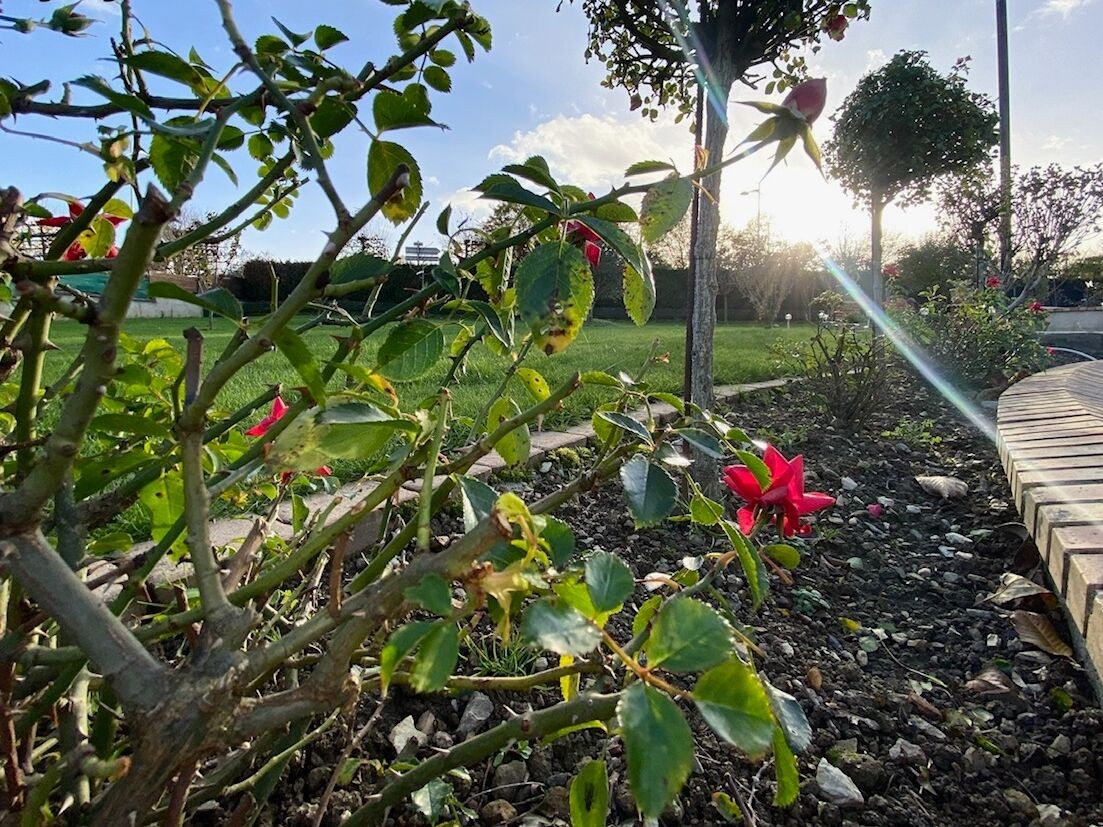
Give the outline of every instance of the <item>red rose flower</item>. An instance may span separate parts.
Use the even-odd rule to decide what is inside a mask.
[[[271,413],[244,433],[248,436],[257,437],[265,435],[269,429],[287,413],[289,407],[278,394],[273,401]],[[324,465],[316,470],[316,474],[323,477],[332,475],[332,469]],[[292,472],[286,471],[281,474],[281,481],[286,484],[293,476]]]
[[[84,207],[79,201],[70,201],[68,206],[69,216],[54,216],[37,221],[40,226],[60,228],[71,223],[83,213]],[[74,241],[66,250],[61,259],[67,261],[81,260],[87,257],[87,253],[79,241]],[[116,227],[128,220],[124,217],[104,213],[102,217]],[[113,244],[105,254],[105,258],[115,258],[118,254],[118,248]]]
[[[1032,313],[1036,314],[1040,314],[1045,312],[1045,307],[1041,301],[1035,300],[1028,306],[1028,310]]]
[[[737,517],[740,529],[746,535],[750,534],[759,516],[766,511],[777,516],[778,527],[783,536],[808,533],[812,529],[799,519],[834,504],[835,498],[820,492],[804,492],[803,457],[799,455],[789,461],[771,445],[766,448],[763,460],[770,473],[770,482],[764,487],[746,465],[731,466],[724,469],[724,480],[730,489],[746,501],[746,505],[738,510]]]
[[[825,19],[822,25],[823,29],[833,41],[841,41],[844,37],[849,24],[848,20],[842,13]]]
[[[899,277],[901,273],[901,270],[898,264],[894,263],[890,263],[883,266],[882,272],[885,277],[894,279]]]
[[[592,269],[596,269],[599,265],[601,256],[600,237],[597,233],[583,222],[576,220],[566,222],[565,231],[568,240],[581,248]],[[590,200],[594,200],[594,193],[589,193]]]
[[[993,289],[997,289],[1001,288],[1002,284],[1001,279],[997,276],[990,276],[986,278],[985,284],[986,288]]]

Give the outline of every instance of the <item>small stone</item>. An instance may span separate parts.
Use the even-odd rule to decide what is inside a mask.
[[[1003,791],[1003,796],[1010,808],[1028,821],[1037,818],[1039,814],[1038,808],[1027,794],[1016,788],[1008,788]]]
[[[961,575],[952,571],[947,571],[942,573],[942,577],[943,581],[949,584],[958,584],[961,580]]]
[[[912,715],[909,719],[909,724],[914,728],[928,737],[938,741],[945,741],[947,737],[945,733],[937,727],[927,721]]]
[[[854,491],[858,487],[858,483],[850,477],[842,477],[840,481],[842,488],[846,491]]]
[[[920,506],[911,504],[906,505],[906,510],[908,513],[915,514],[921,513],[923,509]]]
[[[1053,741],[1046,751],[1052,756],[1067,756],[1071,751],[1072,746],[1070,738],[1066,734],[1062,733],[1055,737]]]
[[[444,750],[451,748],[454,744],[454,740],[449,733],[442,731],[437,731],[431,738],[431,743],[433,747]]]
[[[787,657],[793,657],[795,653],[793,646],[787,641],[783,641],[779,644],[779,648],[782,654]]]
[[[550,663],[549,659],[543,656],[540,656],[534,661],[533,666],[536,671],[542,671],[546,670],[550,667]]]
[[[416,728],[428,736],[431,736],[435,731],[437,722],[435,714],[431,710],[427,710],[418,717],[416,724]]]
[[[516,809],[509,801],[498,799],[489,802],[482,807],[479,812],[480,819],[483,824],[489,826],[506,824],[515,820],[518,814]]]
[[[998,634],[992,633],[987,636],[986,644],[988,648],[993,648],[998,647],[1000,642],[1000,638]]]
[[[921,748],[917,745],[902,738],[898,738],[894,745],[890,748],[888,753],[890,760],[898,763],[919,765],[926,761],[926,756]]]
[[[1044,804],[1038,806],[1038,821],[1041,827],[1063,827],[1067,823],[1062,810],[1059,806],[1052,804]]]
[[[541,812],[550,817],[568,821],[570,817],[570,806],[569,789],[564,786],[553,786],[548,789],[540,806]]]
[[[389,738],[400,760],[408,759],[414,756],[420,748],[428,742],[428,735],[416,728],[412,715],[401,720],[390,732]]]
[[[816,780],[823,797],[828,801],[840,807],[856,807],[864,805],[865,801],[863,794],[848,776],[830,763],[825,758],[821,758],[817,767]]]
[[[877,497],[877,502],[886,508],[891,508],[895,506],[895,501],[891,498],[883,496]]]
[[[859,649],[855,654],[855,658],[857,662],[860,666],[864,668],[868,665],[868,655],[865,650]]]
[[[973,544],[973,540],[968,537],[957,532],[950,531],[944,535],[944,539],[949,543],[956,546],[968,546]]]
[[[517,760],[500,764],[495,771],[493,778],[493,787],[497,789],[502,797],[511,801],[517,801],[527,796],[529,787],[527,783],[529,776],[527,764],[522,760]]]
[[[489,721],[495,710],[494,704],[489,697],[480,692],[475,692],[467,703],[456,731],[462,738],[480,730]]]
[[[553,465],[550,461],[546,461],[541,463],[539,467],[539,472],[542,474],[546,474],[550,472],[553,466]]]

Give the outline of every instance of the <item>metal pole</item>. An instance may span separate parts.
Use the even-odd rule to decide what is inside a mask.
[[[1006,0],[996,0],[1000,143],[1000,224],[999,231],[1000,253],[1000,276],[1005,285],[1009,284],[1011,272],[1011,244],[1012,222],[1010,122],[1009,77],[1007,6]]]

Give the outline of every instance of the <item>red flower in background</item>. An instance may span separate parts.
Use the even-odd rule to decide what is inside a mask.
[[[901,270],[898,264],[894,263],[890,263],[883,266],[882,272],[885,277],[894,279],[899,277],[901,274]]]
[[[1002,287],[1002,283],[999,277],[995,276],[990,276],[986,278],[985,284],[986,288],[993,289],[998,289]]]
[[[39,220],[37,225],[46,227],[61,228],[71,223],[83,213],[84,207],[79,201],[69,201],[69,216],[55,216]],[[87,253],[79,241],[74,241],[66,250],[61,259],[69,262],[86,258]],[[115,227],[128,220],[121,216],[106,214],[102,216]],[[112,245],[105,254],[105,258],[113,258],[118,256],[118,249],[116,245]]]
[[[1035,300],[1028,307],[1028,309],[1031,313],[1040,314],[1045,312],[1045,307],[1041,301]]]
[[[812,124],[822,112],[826,104],[827,86],[826,78],[817,78],[804,81],[793,88],[783,101],[782,105],[801,115],[808,124]]]
[[[804,492],[803,457],[799,455],[788,461],[772,444],[765,449],[763,460],[771,475],[769,484],[764,487],[745,464],[724,468],[724,481],[732,491],[748,503],[737,511],[737,518],[740,529],[744,534],[750,535],[759,516],[764,512],[777,513],[779,531],[785,536],[810,533],[811,528],[799,519],[836,503],[834,498],[821,492]]]
[[[273,401],[271,412],[255,425],[245,432],[246,436],[257,437],[265,435],[269,429],[287,413],[289,407],[278,394]],[[316,470],[316,474],[323,477],[332,475],[332,469],[324,465]],[[281,476],[281,481],[286,484],[293,475],[291,471],[284,471]]]
[[[600,262],[601,255],[600,236],[582,221],[572,220],[566,223],[565,228],[566,235],[569,240],[581,249],[592,268],[597,268]],[[590,200],[594,200],[594,193],[589,193]]]
[[[824,30],[832,40],[839,41],[843,40],[849,24],[848,20],[842,13],[825,19],[822,26]]]

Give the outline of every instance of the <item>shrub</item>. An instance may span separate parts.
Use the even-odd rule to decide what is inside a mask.
[[[922,305],[899,310],[894,317],[952,382],[975,390],[988,389],[1001,390],[1017,377],[1042,369],[1049,360],[1045,349],[1040,343],[1039,334],[1045,328],[1046,316],[1039,303],[1014,307],[996,278],[990,278],[986,287],[978,289],[965,284],[953,286],[948,293],[936,287],[921,294]]]
[[[756,757],[774,753],[780,804],[790,804],[799,792],[794,754],[810,740],[797,702],[767,685],[721,612],[706,602],[721,571],[739,566],[756,609],[769,585],[764,558],[793,567],[800,556],[783,538],[807,528],[800,519],[830,499],[803,491],[800,460],[753,454],[741,431],[648,386],[642,378],[588,371],[553,389],[525,360],[536,349],[553,358],[577,337],[594,300],[594,276],[583,249],[597,239],[622,260],[623,301],[630,318],[645,323],[656,303],[650,263],[632,237],[659,237],[685,214],[694,181],[664,163],[642,165],[670,177],[596,197],[554,177],[540,156],[509,166],[477,185],[484,197],[523,208],[525,228],[499,232],[469,256],[445,254],[416,291],[365,319],[334,313],[331,302],[389,284],[395,268],[377,255],[340,253],[378,215],[402,225],[423,214],[421,169],[394,130],[433,125],[431,98],[450,89],[454,47],[471,59],[491,45],[490,26],[465,3],[392,1],[398,49],[346,70],[329,50],[349,37],[328,24],[301,35],[278,23],[251,45],[242,38],[228,0],[218,1],[233,57],[214,70],[186,43],[170,51],[152,33],[132,44],[129,3],[109,80],[84,76],[58,100],[40,101],[50,84],[0,80],[0,113],[24,123],[44,115],[89,125],[106,180],[86,204],[69,195],[53,216],[50,193],[26,201],[14,187],[0,191],[0,270],[19,298],[0,330],[0,363],[14,374],[1,386],[0,573],[0,747],[5,767],[4,809],[25,823],[182,824],[205,802],[218,801],[238,820],[255,819],[292,756],[365,697],[381,701],[395,683],[424,694],[472,685],[457,670],[462,632],[483,612],[534,649],[559,654],[562,666],[524,680],[485,678],[480,687],[513,691],[561,681],[562,701],[516,717],[416,765],[378,761],[350,824],[373,822],[431,783],[438,792],[454,769],[489,758],[514,740],[552,737],[569,727],[611,721],[626,750],[628,784],[646,818],[655,820],[677,795],[693,766],[693,736],[677,699],[694,704],[720,737]],[[182,341],[135,342],[120,331],[129,305],[152,259],[165,260],[217,234],[284,219],[306,178],[318,185],[332,214],[321,248],[268,315],[246,319],[236,298],[222,287],[196,296],[168,283],[149,288],[229,318],[238,332],[206,361],[204,335],[191,328]],[[606,478],[619,476],[634,523],[650,527],[680,512],[681,441],[712,456],[740,455],[731,476],[747,501],[737,525],[690,481],[689,517],[729,546],[707,564],[677,572],[657,594],[638,594],[632,571],[612,553],[579,556],[570,528],[552,512]],[[530,458],[530,426],[585,384],[605,388],[613,400],[593,418],[600,443],[569,483],[530,503],[481,481],[471,472],[492,450],[519,467]],[[162,242],[161,233],[232,150],[247,146],[245,194],[181,237]],[[514,359],[474,430],[451,415],[451,398],[467,354],[485,345]],[[367,158],[368,200],[348,205],[331,175],[332,138],[357,119],[374,122]],[[301,498],[300,480],[327,476],[332,458],[377,459],[380,469],[343,510]],[[221,394],[239,371],[274,350],[301,380],[294,392],[273,388],[235,411],[223,408]],[[51,324],[58,315],[88,328],[83,346],[52,386],[42,384]],[[219,509],[263,500],[270,506],[237,540],[215,545],[210,522]],[[114,520],[137,501],[150,515],[154,545],[140,551]],[[55,276],[109,272],[98,301],[54,292]],[[149,579],[165,559],[188,564],[189,585],[164,596]],[[33,36],[79,32],[92,24],[71,5],[57,11]],[[462,502],[463,534],[439,549],[433,523],[447,518],[452,497]],[[403,386],[443,363],[452,368],[430,398],[412,398]],[[675,405],[680,418],[663,426],[626,415],[653,399]],[[592,801],[608,800],[605,765],[595,761],[586,778]],[[22,247],[39,225],[54,233],[44,256]],[[309,333],[334,315],[345,326],[338,337]],[[808,125],[781,109],[779,135]],[[435,220],[440,234],[455,234],[448,207]],[[148,80],[173,88],[175,97],[150,97]],[[141,193],[135,211],[116,196],[126,187]],[[644,195],[640,216],[621,197]],[[36,22],[15,20],[10,29],[30,33]],[[405,523],[391,505],[409,499]],[[573,678],[595,675],[584,692]],[[622,610],[631,623],[607,625]]]
[[[858,426],[883,405],[896,367],[895,356],[882,336],[874,336],[865,325],[854,320],[854,314],[840,294],[828,291],[815,298],[811,306],[817,317],[812,339],[800,349],[788,351],[786,357],[790,369],[805,380],[811,396],[835,424],[849,428]]]

